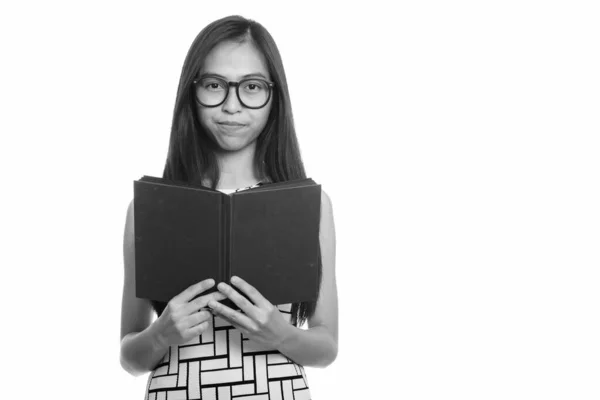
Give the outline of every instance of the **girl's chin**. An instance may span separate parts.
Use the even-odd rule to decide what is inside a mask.
[[[253,141],[249,141],[245,138],[231,138],[229,137],[225,138],[221,137],[221,140],[218,141],[220,148],[225,151],[233,152],[241,150],[247,147],[253,143]]]

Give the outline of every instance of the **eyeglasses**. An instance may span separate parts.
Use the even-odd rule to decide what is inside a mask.
[[[197,102],[203,106],[208,107],[216,107],[224,103],[228,97],[231,86],[235,87],[235,91],[238,99],[244,107],[252,109],[259,109],[265,106],[270,100],[274,83],[258,78],[252,78],[244,79],[238,82],[227,81],[221,78],[211,76],[207,76],[193,81]]]

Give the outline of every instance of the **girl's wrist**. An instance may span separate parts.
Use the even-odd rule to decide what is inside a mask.
[[[149,332],[152,342],[154,350],[161,351],[169,348],[169,345],[166,337],[165,337],[161,328],[161,323],[160,317],[152,323],[149,327]]]
[[[291,324],[286,324],[280,335],[278,342],[275,347],[277,350],[281,352],[281,349],[285,347],[288,342],[296,335],[298,328]]]

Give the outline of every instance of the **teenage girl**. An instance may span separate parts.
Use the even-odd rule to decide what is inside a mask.
[[[231,282],[214,282],[211,278],[192,285],[166,303],[135,298],[134,220],[133,201],[128,206],[124,237],[124,260],[125,274],[122,300],[120,361],[123,368],[134,376],[150,372],[144,399],[230,399],[239,396],[243,399],[310,399],[310,394],[304,366],[326,367],[336,359],[338,344],[338,311],[335,275],[335,235],[332,206],[328,195],[322,190],[320,232],[320,285],[318,301],[276,305],[270,303],[256,289],[239,277],[232,277]],[[212,22],[199,33],[189,50],[182,69],[175,105],[168,153],[163,178],[197,183],[227,193],[260,185],[306,177],[294,128],[291,106],[282,60],[273,38],[259,23],[235,15]],[[230,309],[219,301],[230,298],[241,310]],[[218,291],[202,295],[216,284]],[[236,291],[246,293],[251,302]],[[158,317],[152,322],[153,311]]]

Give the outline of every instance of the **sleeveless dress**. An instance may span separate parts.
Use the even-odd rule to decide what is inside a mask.
[[[196,399],[213,400],[300,400],[311,399],[304,368],[275,349],[265,347],[247,337],[221,317],[213,315],[208,321],[210,325],[204,333],[184,344],[171,346],[161,361],[149,375],[144,400],[191,400]],[[290,304],[276,305],[286,320],[291,323],[291,302]],[[240,189],[219,189],[227,194],[253,187]]]

